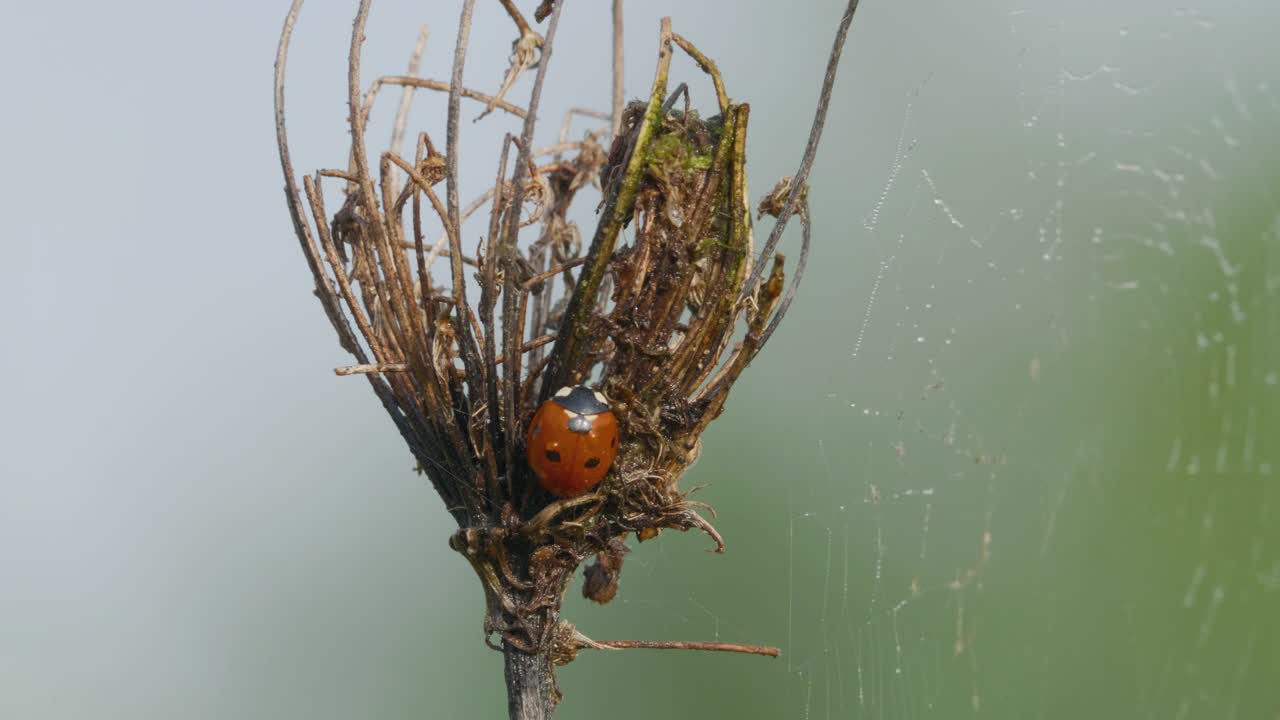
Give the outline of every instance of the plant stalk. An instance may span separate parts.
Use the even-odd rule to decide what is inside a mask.
[[[508,711],[510,720],[551,720],[556,706],[556,695],[552,665],[547,655],[531,655],[505,641],[503,645],[504,661],[504,672],[508,695]]]

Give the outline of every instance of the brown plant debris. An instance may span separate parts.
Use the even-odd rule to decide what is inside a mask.
[[[725,543],[678,481],[700,453],[700,435],[723,410],[731,388],[786,314],[810,249],[806,180],[854,1],[843,19],[804,164],[759,203],[759,211],[780,218],[757,256],[745,173],[749,106],[732,99],[714,62],[662,20],[654,82],[648,97],[607,113],[573,111],[615,123],[571,141],[566,126],[557,146],[535,151],[532,144],[540,97],[564,3],[546,0],[533,16],[551,22],[542,34],[533,29],[510,0],[501,0],[518,32],[506,79],[489,94],[461,86],[474,0],[465,0],[449,82],[416,78],[425,31],[406,75],[382,77],[362,89],[360,55],[370,0],[359,3],[350,48],[348,96],[351,143],[344,167],[295,179],[285,129],[283,81],[287,48],[302,0],[294,0],[283,32],[276,67],[276,126],[289,210],[323,310],[356,364],[337,373],[365,377],[459,526],[449,545],[469,561],[485,588],[485,641],[563,664],[581,648],[674,647],[775,654],[772,650],[723,643],[591,642],[559,618],[562,597],[578,566],[594,556],[582,592],[602,604],[617,594],[628,534],[651,540],[663,529],[702,531],[721,552]],[[621,430],[617,459],[605,481],[587,495],[557,500],[541,489],[524,460],[525,430],[533,413],[558,387],[587,382],[608,395]],[[464,208],[459,195],[459,112],[464,97],[524,119],[521,134],[494,138],[502,151],[494,182]],[[444,148],[421,130],[408,157],[398,151],[413,91],[432,90],[449,94]],[[719,104],[706,115],[691,107],[683,84],[668,94],[669,67],[677,47],[710,76]],[[365,135],[379,87],[390,84],[404,88],[393,141],[388,150],[370,156]],[[569,211],[580,190],[590,185],[602,191],[596,230],[586,244]],[[775,250],[787,217],[799,211],[803,239],[791,284],[787,287],[784,257]],[[521,73],[536,67],[533,90],[524,108],[505,100]],[[467,217],[487,207],[487,229],[473,228]]]

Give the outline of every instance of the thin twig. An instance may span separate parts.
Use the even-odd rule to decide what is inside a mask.
[[[369,167],[365,137],[365,109],[360,90],[361,49],[363,44],[371,0],[362,0],[353,23],[349,54],[348,87],[349,123],[352,138],[350,160],[357,187],[356,199],[369,221],[365,226],[372,234],[372,247],[380,265],[389,276],[381,289],[386,293],[378,298],[389,311],[381,316],[386,322],[384,328],[389,331],[388,340],[402,353],[408,346],[407,338],[411,337],[413,320],[406,315],[399,300],[402,293],[412,290],[412,284],[397,262],[397,256],[403,259],[403,253],[391,242],[395,229],[378,206],[378,197]]]
[[[517,429],[515,410],[516,396],[519,392],[520,362],[522,355],[517,349],[523,341],[516,329],[523,324],[517,319],[519,279],[516,275],[515,261],[520,225],[520,214],[525,192],[524,181],[531,160],[532,144],[543,87],[552,56],[555,37],[564,4],[563,0],[554,7],[548,26],[529,102],[529,113],[525,120],[519,143],[520,150],[513,175],[513,192],[506,222],[502,254],[505,263],[503,297],[504,371],[503,419],[508,430],[505,445],[505,456],[509,475],[514,472],[513,463]]]
[[[505,273],[505,240],[501,233],[504,188],[511,145],[517,140],[509,133],[505,136],[500,155],[497,174],[492,192],[493,196],[482,274],[480,308],[481,319],[485,330],[484,347],[487,407],[494,410],[488,411],[491,438],[495,441],[503,435],[504,414],[496,411],[499,406],[498,384],[497,337],[494,312],[498,292],[497,271],[499,260],[503,259]],[[507,496],[512,497],[512,457],[508,450],[504,460]],[[491,495],[498,500],[498,491],[501,486],[496,475],[491,481]],[[504,324],[504,346],[509,333]],[[509,448],[512,442],[508,441],[503,444]]]
[[[795,174],[792,189],[776,220],[768,239],[759,254],[752,273],[742,292],[742,298],[754,296],[764,270],[766,258],[771,257],[806,185],[817,151],[829,106],[840,59],[852,20],[860,0],[849,0],[837,31],[826,69],[815,116],[799,168]]]
[[[415,187],[412,196],[412,208],[411,217],[413,237],[413,249],[418,273],[418,307],[426,313],[426,322],[430,333],[434,336],[434,326],[435,308],[426,300],[431,293],[430,263],[425,256],[425,234],[422,223],[421,198]],[[421,167],[426,159],[431,155],[431,145],[426,132],[420,132],[418,141],[415,145],[415,167]],[[437,244],[441,246],[446,234]],[[433,247],[432,252],[438,253],[437,247]]]
[[[294,0],[287,15],[279,42],[275,66],[274,85],[275,122],[279,155],[284,176],[287,202],[294,228],[316,284],[316,291],[329,318],[339,336],[340,344],[354,354],[361,352],[359,344],[332,291],[325,280],[326,276],[320,253],[306,217],[294,172],[288,147],[284,107],[284,81],[289,43],[303,0]]]
[[[317,174],[322,177],[331,177],[343,180],[350,183],[356,183],[357,181],[356,176],[346,171],[334,169],[322,169],[317,171]]]
[[[525,281],[523,288],[527,290],[531,289],[537,284],[547,280],[563,272],[583,264],[587,259],[584,257],[579,257],[531,277]]]
[[[698,64],[700,68],[712,78],[721,112],[726,112],[730,103],[729,98],[723,84],[723,79],[715,63],[686,39],[677,33],[672,33],[672,40],[687,53]],[[686,100],[687,102],[687,86],[685,90]]]
[[[768,326],[761,335],[757,345],[756,352],[766,344],[786,314],[796,294],[803,277],[809,253],[811,234],[811,223],[807,207],[802,206],[799,213],[802,233],[801,250],[791,281],[786,292],[773,315]]]
[[[611,114],[584,108],[572,107],[567,110],[563,119],[559,136],[559,143],[564,144],[568,142],[569,129],[574,116],[582,116],[607,121],[611,120]]]
[[[376,364],[365,364],[335,368],[334,373],[338,376],[349,376],[353,375],[398,372],[406,372],[410,369],[405,363],[378,363]]]
[[[516,25],[519,32],[522,36],[533,32],[532,28],[516,7],[511,0],[498,0]]]
[[[776,658],[780,656],[780,650],[775,647],[723,642],[621,640],[601,641],[589,641],[577,640],[577,646],[581,649],[660,649],[706,651],[741,653]]]
[[[625,100],[624,89],[624,43],[623,20],[623,0],[613,0],[612,7],[613,40],[612,67],[612,108],[611,131],[612,136],[616,137],[620,129]]]
[[[553,341],[556,336],[552,334],[547,334],[534,339],[527,342],[522,345],[520,351],[522,354],[527,353],[535,349],[546,345]],[[501,364],[505,359],[504,355],[500,354],[496,358],[496,363]]]
[[[390,144],[390,153],[400,155],[411,108],[414,91],[414,86],[406,84],[402,86],[401,98],[393,126]],[[424,24],[420,27],[416,43],[412,52],[406,73],[407,77],[416,77],[420,69],[421,61],[430,33],[428,25]],[[394,173],[392,177],[392,187],[396,188],[396,181]]]
[[[557,155],[572,150],[579,150],[583,146],[583,142],[565,142],[541,148],[538,148],[533,151],[532,156],[537,157],[554,154]]]
[[[447,212],[440,215],[449,232],[451,254],[450,261],[459,345],[468,385],[476,391],[483,387],[481,361],[473,332],[469,324],[470,312],[466,296],[466,282],[463,270],[461,242],[461,219],[459,209],[459,160],[460,104],[464,70],[475,0],[464,0],[455,48],[447,107],[446,164],[446,194]],[[423,190],[439,209],[438,200],[429,187]],[[471,417],[470,408],[465,406],[457,409],[465,417]]]
[[[385,76],[378,79],[378,83],[388,85],[405,86],[451,93],[452,84],[440,81],[422,78],[402,76]],[[464,87],[460,91],[459,96],[482,102],[491,103],[493,106],[523,119],[528,113],[525,109],[506,101],[484,93]]]
[[[320,239],[339,289],[358,328],[368,343],[375,357],[382,358],[386,356],[386,351],[382,346],[351,286],[350,279],[339,258],[335,242],[326,223],[322,221],[317,223]],[[323,195],[316,181],[311,178],[304,178],[304,186],[314,217],[325,218],[326,214],[323,202]],[[358,360],[363,363],[367,361],[362,351],[355,354]]]
[[[504,98],[525,71],[535,64],[545,60],[545,53],[536,54],[543,46],[544,40],[527,22],[511,0],[499,0],[516,25],[519,36],[513,44],[510,64],[499,89],[495,95],[499,99]],[[476,120],[483,118],[494,108],[491,102]]]

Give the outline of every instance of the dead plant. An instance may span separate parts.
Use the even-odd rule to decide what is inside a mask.
[[[748,104],[733,101],[715,64],[663,19],[659,36],[657,72],[647,101],[621,103],[621,0],[614,0],[614,102],[609,127],[539,152],[532,146],[539,104],[564,1],[544,0],[534,18],[549,21],[542,36],[509,0],[499,0],[516,27],[510,70],[492,95],[462,86],[474,0],[463,0],[451,77],[446,83],[416,76],[425,32],[406,75],[381,77],[362,90],[360,52],[371,0],[360,1],[350,47],[348,98],[351,141],[346,168],[317,171],[297,184],[286,139],[283,94],[286,53],[302,0],[294,0],[281,35],[275,74],[276,127],[289,211],[326,315],[356,364],[336,372],[366,378],[459,527],[449,544],[469,561],[485,588],[484,641],[505,653],[511,718],[549,718],[559,698],[552,665],[570,662],[581,649],[652,647],[777,654],[777,649],[721,643],[593,641],[560,617],[561,599],[578,567],[591,559],[583,594],[602,604],[616,595],[628,535],[651,540],[663,529],[702,531],[722,552],[725,543],[678,481],[700,452],[699,436],[723,410],[730,389],[784,318],[803,273],[811,239],[805,181],[814,160],[839,57],[858,0],[850,0],[839,25],[808,144],[796,176],[783,179],[758,207],[777,219],[762,249],[755,250],[745,171]],[[588,382],[609,397],[621,431],[617,460],[606,479],[588,494],[557,500],[541,489],[523,458],[525,429],[536,408],[560,386]],[[505,135],[494,184],[465,209],[460,203],[458,131],[463,98],[524,119],[521,135]],[[414,89],[448,92],[444,152],[424,132],[417,136],[411,159],[399,153]],[[669,64],[677,47],[711,77],[719,105],[706,119],[690,108],[684,84],[668,95]],[[389,84],[405,88],[390,149],[370,159],[365,131],[378,91]],[[603,195],[597,228],[585,251],[568,211],[579,189],[597,183]],[[802,228],[800,253],[788,287],[778,243],[789,218],[798,212]],[[488,230],[476,248],[464,247],[462,224],[471,213],[488,206]],[[523,108],[505,99],[522,72],[537,67],[530,99]],[[340,182],[344,199],[334,213],[326,208],[322,183]],[[448,280],[436,280],[431,266],[447,259]],[[626,226],[633,228],[633,242],[620,240]]]

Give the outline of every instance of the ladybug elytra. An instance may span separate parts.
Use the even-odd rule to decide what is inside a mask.
[[[604,395],[585,386],[563,387],[539,408],[531,421],[527,438],[527,459],[544,489],[558,497],[569,497],[581,494],[595,487],[609,470],[616,455],[618,436],[617,420]]]

